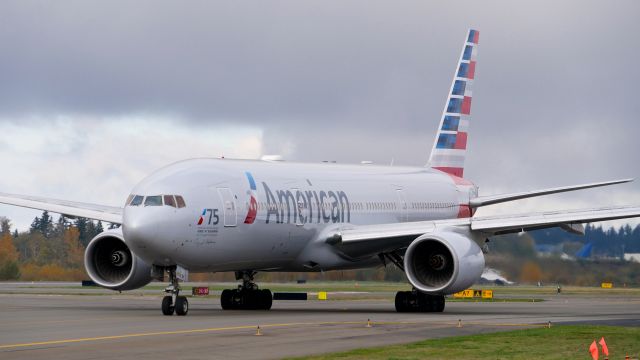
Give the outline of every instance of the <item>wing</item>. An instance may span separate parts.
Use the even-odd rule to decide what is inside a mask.
[[[69,217],[81,217],[118,224],[122,224],[122,208],[109,206],[62,200],[31,196],[19,195],[0,193],[0,203],[35,209],[44,210],[65,215]]]
[[[624,183],[632,182],[634,179],[623,179],[621,180],[617,180],[570,186],[551,188],[532,191],[498,195],[478,197],[470,200],[470,206],[474,208],[489,205],[518,200],[527,198],[572,191],[591,188],[606,186]]]
[[[608,207],[591,209],[556,211],[504,216],[490,216],[486,217],[472,218],[471,223],[471,229],[475,231],[482,231],[492,235],[495,235],[560,226],[568,226],[585,223],[629,218],[640,217],[640,207]]]
[[[559,226],[564,228],[575,229],[574,226],[582,223],[640,217],[640,207],[610,207],[604,208],[577,210],[570,210],[534,213],[441,220],[372,225],[354,225],[338,229],[326,239],[327,243],[339,247],[344,254],[355,258],[393,251],[407,247],[418,236],[433,232],[439,228],[464,226],[473,231],[481,232],[487,236],[518,232]]]

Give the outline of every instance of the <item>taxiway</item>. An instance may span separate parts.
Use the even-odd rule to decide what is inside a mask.
[[[111,295],[29,294],[3,293],[0,286],[0,359],[151,359],[166,358],[195,359],[263,359],[314,354],[381,345],[411,342],[431,338],[500,331],[546,325],[550,321],[553,326],[565,323],[584,323],[640,326],[640,297],[565,296],[561,295],[548,296],[541,302],[448,302],[444,313],[396,313],[391,300],[275,301],[271,311],[222,311],[217,298],[191,298],[188,317],[162,316],[159,307],[161,296],[148,294],[132,295],[115,293]],[[261,328],[262,336],[256,336],[257,325]],[[369,318],[372,326],[366,327]]]

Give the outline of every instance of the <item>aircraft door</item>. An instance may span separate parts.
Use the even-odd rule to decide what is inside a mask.
[[[400,214],[400,221],[404,222],[408,221],[408,211],[406,199],[403,189],[396,189],[396,192],[398,200],[398,207]]]
[[[224,227],[235,227],[237,224],[237,214],[236,203],[235,198],[230,188],[217,188],[218,192],[222,201],[223,207]]]

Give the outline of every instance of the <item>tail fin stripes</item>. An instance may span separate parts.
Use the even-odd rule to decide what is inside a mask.
[[[475,30],[469,30],[458,64],[444,111],[441,120],[438,132],[434,143],[429,161],[429,166],[455,176],[463,177],[464,161],[466,156],[467,138],[471,108],[472,94],[471,90],[476,68],[477,48],[479,37],[479,32]]]

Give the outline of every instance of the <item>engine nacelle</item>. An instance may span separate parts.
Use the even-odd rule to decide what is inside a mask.
[[[429,294],[451,294],[468,288],[481,277],[484,267],[484,257],[481,249],[469,234],[460,233],[455,230],[446,230],[422,235],[413,241],[407,249],[404,259],[405,273],[410,283],[421,292]]]
[[[151,271],[151,266],[147,264],[140,258],[131,252],[124,240],[121,229],[113,229],[99,234],[91,240],[86,249],[84,259],[85,269],[92,280],[99,286],[114,290],[131,290],[139,288],[146,285],[152,280]]]

